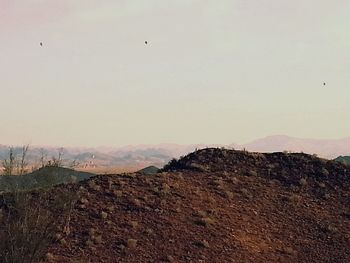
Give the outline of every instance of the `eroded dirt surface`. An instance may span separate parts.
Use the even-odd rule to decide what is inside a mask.
[[[99,176],[79,184],[55,188],[52,194],[58,191],[75,191],[79,193],[79,199],[72,213],[69,230],[62,233],[60,239],[50,247],[48,261],[57,262],[230,262],[350,262],[350,179],[348,168],[344,165],[303,154],[257,154],[217,149],[205,149],[188,156],[177,162],[173,162],[164,172],[153,175],[132,174]]]

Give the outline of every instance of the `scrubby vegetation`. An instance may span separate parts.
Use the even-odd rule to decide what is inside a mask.
[[[10,175],[8,176],[15,175],[22,175],[26,173],[27,171],[27,165],[26,158],[29,147],[29,145],[26,145],[22,147],[20,155],[18,157],[16,153],[15,155],[14,148],[10,146],[9,151],[8,158],[3,160],[2,162],[3,170],[3,175]]]
[[[17,192],[0,196],[0,262],[7,263],[27,263],[38,262],[44,258],[46,254],[48,246],[57,238],[57,233],[69,225],[70,214],[72,210],[76,197],[70,192],[63,192],[52,199],[47,192],[38,193],[30,192]]]
[[[43,189],[62,183],[74,183],[80,180],[86,179],[92,176],[92,174],[78,172],[62,167],[62,155],[60,152],[58,157],[46,162],[43,157],[41,160],[41,168],[28,174],[28,165],[26,158],[28,152],[29,146],[24,146],[20,154],[16,154],[13,148],[9,148],[8,158],[4,159],[2,163],[3,169],[3,174],[0,178],[0,262],[7,263],[31,263],[38,262],[46,258],[47,249],[49,245],[56,241],[63,243],[64,239],[60,233],[69,234],[69,228],[70,216],[76,200],[76,195],[74,191],[60,191],[53,197],[49,192]],[[39,191],[34,191],[34,189],[42,189]]]
[[[2,175],[8,176],[15,175],[22,175],[26,174],[31,171],[34,171],[41,168],[48,167],[57,167],[55,168],[61,167],[72,168],[76,167],[79,163],[75,160],[63,160],[64,150],[62,147],[57,150],[57,156],[53,155],[50,159],[42,148],[40,152],[40,157],[35,163],[32,159],[30,166],[27,160],[29,152],[29,145],[25,145],[21,148],[15,147],[9,147],[7,156],[2,160]]]
[[[60,149],[57,157],[54,157],[50,160],[46,160],[44,154],[40,160],[41,166],[31,172],[29,172],[28,164],[25,157],[27,156],[29,147],[24,145],[20,154],[15,154],[13,148],[9,148],[9,153],[7,158],[3,160],[2,164],[3,166],[3,173],[0,177],[0,192],[9,192],[51,187],[58,184],[67,183],[73,183],[90,178],[93,174],[85,172],[81,172],[75,171],[69,168],[63,167],[64,165],[62,157],[64,152]],[[70,162],[66,161],[65,163],[71,167],[74,162]]]

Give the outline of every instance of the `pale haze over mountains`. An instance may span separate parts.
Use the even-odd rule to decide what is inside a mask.
[[[150,165],[155,165],[161,167],[173,158],[178,158],[197,149],[208,147],[222,147],[238,149],[245,149],[250,151],[265,152],[292,151],[290,152],[302,152],[310,154],[316,154],[321,157],[333,159],[339,156],[343,156],[350,155],[350,138],[329,140],[296,138],[283,135],[275,135],[255,140],[249,143],[243,144],[233,144],[226,145],[218,144],[193,144],[189,145],[169,144],[160,144],[152,145],[148,144],[140,145],[129,145],[121,147],[72,148],[63,148],[63,158],[68,163],[74,160],[78,163],[81,168],[116,167],[131,167],[138,168]],[[28,155],[28,160],[32,165],[39,161],[42,153],[42,147],[32,146]],[[44,153],[47,160],[58,154],[58,147],[44,147]],[[0,158],[5,159],[8,155],[8,146],[4,145],[0,145]],[[17,153],[21,152],[19,147],[15,149]]]

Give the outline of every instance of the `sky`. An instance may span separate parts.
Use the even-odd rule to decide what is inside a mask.
[[[281,134],[310,138],[341,138],[350,136],[350,72],[350,1],[342,0],[219,0],[62,0],[58,1],[36,0],[0,0],[0,144],[23,144],[73,146],[116,146],[135,144],[177,143],[181,144],[204,143],[242,143],[268,135]]]

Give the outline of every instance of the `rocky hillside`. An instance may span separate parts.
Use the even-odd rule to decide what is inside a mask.
[[[67,191],[77,192],[79,197],[70,217],[69,228],[58,235],[56,241],[49,247],[46,262],[211,262],[350,262],[350,172],[346,165],[303,154],[287,154],[283,153],[261,154],[219,149],[204,149],[188,155],[177,161],[172,161],[161,173],[147,175],[136,173],[93,177],[86,181],[63,187],[56,187],[51,193],[54,197],[58,192]]]
[[[170,171],[185,170],[212,173],[234,174],[242,176],[257,176],[272,180],[277,180],[284,185],[292,187],[302,184],[308,185],[308,189],[318,193],[320,189],[326,189],[326,187],[316,187],[326,185],[331,188],[338,189],[338,188],[349,189],[349,178],[350,168],[340,163],[310,155],[302,153],[284,153],[280,152],[274,153],[251,153],[244,151],[238,151],[214,148],[209,148],[194,152],[178,160],[172,160],[169,164],[164,167],[163,171]]]

